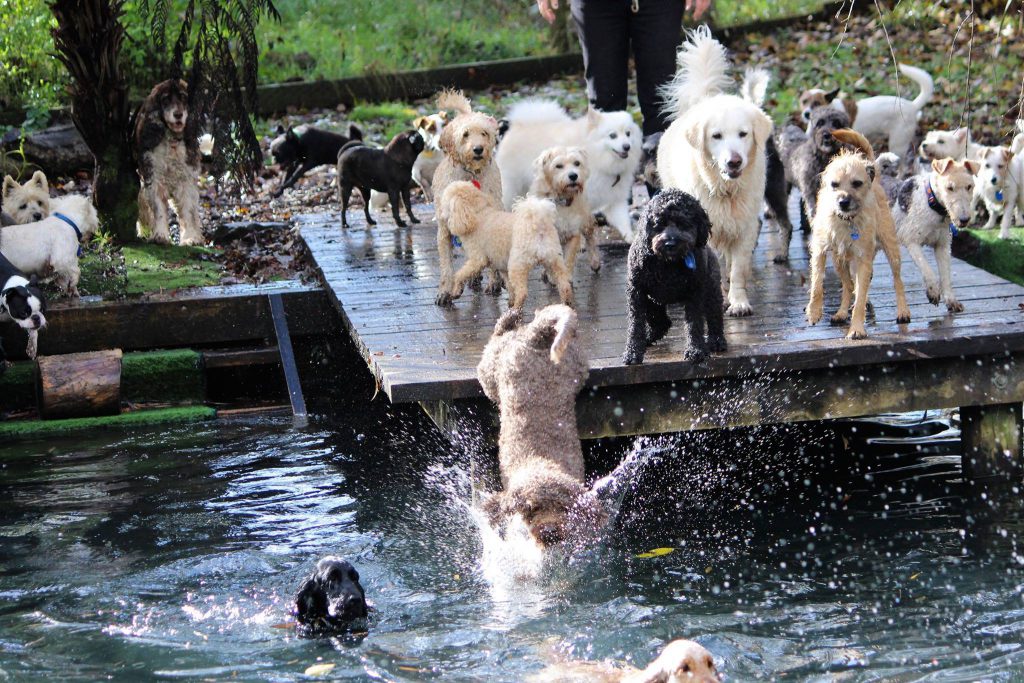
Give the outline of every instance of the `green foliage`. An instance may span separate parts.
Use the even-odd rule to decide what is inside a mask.
[[[221,268],[217,263],[203,259],[214,251],[205,247],[183,247],[168,245],[144,244],[135,244],[124,247],[122,251],[126,269],[127,285],[125,291],[126,295],[131,296],[152,292],[167,291],[191,287],[209,286],[219,284],[222,273]]]
[[[1024,285],[1024,227],[1011,228],[1011,240],[1002,240],[998,238],[999,230],[973,230],[967,231],[969,235],[977,238],[979,242],[977,250],[973,253],[964,256],[964,260],[973,265],[1019,285]]]
[[[200,421],[214,419],[217,412],[212,408],[204,406],[190,406],[136,411],[108,417],[78,418],[58,420],[28,420],[0,422],[0,440],[35,438],[51,438],[64,435],[68,432],[101,429],[122,429],[139,426]]]
[[[754,21],[786,17],[801,17],[818,11],[825,4],[825,0],[720,0],[712,4],[711,16],[713,24],[718,27],[730,27]]]
[[[129,403],[152,402],[181,404],[202,402],[204,397],[204,382],[200,353],[187,349],[171,350],[124,354],[122,362],[122,400]]]
[[[52,57],[52,44],[49,33],[53,20],[43,0],[0,0],[0,81],[0,109],[31,107],[47,107],[60,99],[64,80],[63,69],[59,62]]]

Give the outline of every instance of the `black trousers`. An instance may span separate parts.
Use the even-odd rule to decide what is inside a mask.
[[[675,71],[675,54],[681,40],[684,0],[574,0],[570,0],[571,13],[578,30],[583,53],[589,100],[592,106],[604,111],[626,110],[627,100],[628,64],[631,47],[635,61],[638,98],[643,118],[643,134],[647,135],[666,129],[668,122],[662,112],[658,88],[671,79]],[[633,13],[634,3],[638,11]]]

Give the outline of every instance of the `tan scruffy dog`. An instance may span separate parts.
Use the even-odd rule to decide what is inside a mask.
[[[554,664],[528,679],[530,683],[719,683],[720,679],[711,653],[695,641],[681,639],[672,641],[666,645],[659,656],[642,671],[628,666],[620,666],[610,662],[591,662],[565,661]]]
[[[590,266],[596,273],[601,266],[596,224],[585,194],[585,187],[589,174],[586,151],[578,147],[553,147],[544,151],[534,162],[535,177],[529,192],[532,196],[549,199],[555,203],[557,212],[556,224],[567,268],[572,276],[582,240],[586,240]]]
[[[869,287],[873,272],[873,260],[879,247],[883,250],[892,270],[897,303],[897,323],[908,323],[910,319],[901,272],[900,252],[895,227],[887,198],[876,171],[872,147],[863,135],[850,129],[833,131],[833,136],[840,142],[855,147],[858,151],[843,151],[832,160],[823,172],[817,200],[817,209],[812,220],[810,300],[806,309],[807,321],[813,325],[821,319],[823,307],[823,282],[827,254],[831,252],[836,270],[842,282],[842,296],[839,308],[831,319],[832,324],[850,323],[847,339],[866,339],[865,321]],[[850,318],[851,294],[853,298],[853,314]]]
[[[488,497],[482,506],[495,530],[504,538],[507,525],[518,517],[539,547],[588,540],[607,520],[599,500],[584,484],[585,467],[575,416],[576,397],[588,378],[588,360],[577,335],[578,319],[575,311],[564,305],[550,305],[538,311],[530,324],[521,324],[521,313],[515,309],[501,316],[482,354],[476,373],[486,395],[497,404],[500,411],[499,461],[503,490]]]
[[[529,273],[536,265],[543,265],[550,280],[556,284],[562,303],[572,306],[573,294],[570,276],[564,261],[557,231],[555,206],[550,200],[528,197],[516,203],[511,212],[504,211],[500,200],[486,194],[471,182],[459,181],[448,185],[437,207],[438,220],[446,222],[451,234],[460,238],[466,253],[466,261],[454,276],[447,294],[449,301],[459,298],[467,281],[478,275],[489,266],[507,281],[510,309],[521,309],[527,298]]]
[[[458,181],[477,181],[483,192],[501,202],[502,192],[500,172],[493,160],[498,134],[498,123],[493,117],[472,110],[470,102],[461,91],[444,90],[438,97],[438,107],[442,110],[454,110],[457,114],[443,129],[439,142],[444,157],[434,173],[432,191],[435,199],[440,198],[451,183]],[[437,218],[438,227],[437,240],[440,263],[440,281],[435,303],[442,306],[451,304],[449,293],[453,289],[452,236],[445,220],[439,214]],[[491,293],[500,292],[501,280],[494,276],[488,288]]]

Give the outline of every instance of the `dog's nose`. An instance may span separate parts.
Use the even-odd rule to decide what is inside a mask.
[[[837,203],[841,209],[845,210],[843,211],[850,209],[851,201],[849,197],[842,197],[838,199]]]
[[[631,144],[627,142],[622,145],[622,151],[626,152],[630,151],[631,148]]]
[[[958,222],[961,227],[965,227],[969,224],[970,220],[970,218],[966,216],[962,216],[958,218]]]
[[[738,154],[734,152],[731,155],[727,163],[727,165],[729,168],[734,170],[739,168],[742,162],[742,157]]]
[[[482,155],[484,151],[484,147],[479,145],[473,148],[473,150],[474,154],[478,155]]]
[[[577,181],[579,176],[578,175],[578,174],[574,172],[570,172],[568,175],[568,179],[573,182]]]
[[[36,328],[40,327],[42,322],[40,314],[32,314],[30,319],[33,324]]]
[[[991,180],[991,182],[993,185],[997,185],[998,183],[998,179],[995,177],[994,176]]]
[[[804,110],[802,114],[802,118],[805,120],[809,120],[810,118],[810,111],[808,110]]]
[[[33,214],[33,220],[36,222],[40,221],[44,218],[43,217],[42,213],[37,212]]]

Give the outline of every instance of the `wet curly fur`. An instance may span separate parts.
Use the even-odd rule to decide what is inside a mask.
[[[575,417],[576,396],[588,377],[588,362],[577,336],[578,319],[575,311],[565,305],[551,305],[538,311],[530,324],[521,324],[521,312],[509,311],[499,319],[482,355],[476,373],[486,394],[500,409],[499,463],[503,490],[492,494],[484,503],[484,511],[495,529],[503,533],[508,522],[518,515],[529,529],[533,538],[544,547],[579,539],[602,525],[605,519],[601,506],[584,484],[584,463]]]
[[[813,219],[822,172],[831,160],[840,150],[840,144],[832,135],[833,131],[851,127],[849,117],[845,112],[829,106],[812,109],[808,128],[810,133],[806,135],[794,126],[787,127],[780,139],[780,152],[788,181],[798,187],[801,195],[801,205],[803,210],[802,223],[807,224]]]
[[[198,129],[198,121],[189,115],[189,95],[187,82],[179,79],[169,79],[156,85],[144,101],[138,113],[134,135],[134,144],[141,182],[139,197],[139,233],[149,233],[152,242],[166,244],[170,242],[168,203],[172,202],[177,213],[181,232],[180,240],[182,245],[204,243],[197,179],[201,171]]]
[[[707,214],[695,198],[679,190],[665,189],[649,202],[640,216],[637,233],[629,250],[627,292],[629,303],[627,340],[623,360],[625,364],[642,364],[647,346],[663,338],[672,325],[667,313],[668,304],[683,304],[686,324],[687,346],[683,356],[687,361],[700,362],[706,359],[710,351],[724,351],[726,347],[723,324],[721,278],[718,260],[708,245],[711,225]],[[692,254],[693,268],[686,263],[687,254]]]
[[[500,170],[493,160],[499,132],[498,123],[492,116],[473,111],[470,102],[461,91],[445,90],[440,93],[437,100],[438,108],[443,111],[450,109],[456,112],[455,117],[445,125],[438,143],[444,155],[434,174],[432,188],[435,198],[441,197],[448,186],[455,181],[478,181],[483,191],[501,203],[502,193]],[[452,288],[454,273],[451,235],[445,220],[439,216],[437,220],[437,241],[439,257],[440,279],[435,302],[442,306],[451,304],[451,299],[448,293]],[[487,290],[494,295],[500,291],[501,282],[495,274]]]

